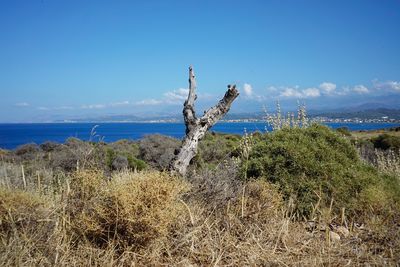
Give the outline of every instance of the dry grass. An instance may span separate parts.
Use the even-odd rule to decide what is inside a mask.
[[[330,226],[329,212],[319,212],[325,215],[310,228],[307,223],[291,220],[291,206],[285,203],[277,189],[266,181],[249,181],[237,184],[228,199],[223,185],[210,193],[197,189],[189,183],[161,172],[149,172],[135,173],[127,172],[117,173],[109,180],[99,171],[80,171],[65,179],[58,191],[52,195],[47,192],[22,191],[14,188],[0,190],[0,227],[1,231],[0,250],[0,266],[203,266],[348,266],[367,265],[371,266],[394,265],[400,261],[398,228],[393,221],[374,215],[363,229],[350,226],[350,235],[336,242],[329,238]]]
[[[68,197],[67,210],[71,224],[71,229],[77,240],[85,239],[93,245],[100,247],[112,245],[119,249],[128,249],[138,251],[146,247],[159,238],[165,238],[174,221],[184,213],[184,207],[179,198],[180,194],[186,191],[187,186],[182,180],[157,172],[151,172],[138,174],[126,172],[114,175],[110,181],[106,181],[104,176],[97,172],[89,171],[80,171],[74,175],[71,186],[71,192]]]
[[[12,190],[0,188],[0,235],[1,239],[0,250],[0,265],[5,266],[38,265],[49,263],[49,257],[52,258],[51,246],[54,245],[54,232],[57,218],[54,213],[55,209],[51,202],[35,194],[16,190]]]
[[[400,151],[389,150],[387,151],[375,150],[376,158],[376,165],[379,170],[385,173],[386,173],[397,176],[400,180]]]

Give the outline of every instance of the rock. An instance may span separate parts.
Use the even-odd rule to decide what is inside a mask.
[[[349,234],[349,230],[346,227],[342,226],[340,226],[336,228],[336,231],[341,237],[346,238],[348,237],[350,233]]]
[[[340,235],[332,231],[329,232],[330,241],[335,243],[340,241],[341,237],[340,239]]]

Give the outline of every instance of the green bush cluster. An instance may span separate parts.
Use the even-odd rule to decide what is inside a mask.
[[[388,134],[384,133],[386,134],[382,134],[375,138],[372,138],[371,141],[373,144],[375,148],[386,150],[388,149],[392,149],[399,150],[400,148],[400,138],[399,136],[395,136]]]
[[[351,133],[348,127],[340,127],[335,130],[339,133],[340,133],[345,136],[350,137],[351,135]]]
[[[314,206],[319,203],[320,207],[329,207],[332,201],[332,211],[338,213],[344,207],[349,214],[356,215],[370,205],[374,199],[392,199],[400,195],[400,191],[398,181],[393,180],[393,177],[379,175],[376,169],[363,163],[360,159],[356,150],[346,138],[324,126],[318,125],[313,125],[305,129],[297,128],[288,128],[260,136],[255,142],[247,162],[243,163],[242,173],[244,177],[262,178],[277,184],[286,199],[294,199],[295,210],[299,216],[308,216],[312,214]]]
[[[105,161],[108,168],[112,170],[117,169],[130,168],[130,169],[139,171],[145,169],[148,165],[142,160],[137,158],[139,148],[137,144],[132,144],[128,145],[124,144],[124,146],[120,146],[117,143],[117,146],[107,147]],[[122,147],[125,149],[120,148]]]
[[[233,134],[225,134],[212,132],[208,132],[200,142],[198,149],[198,153],[194,161],[198,167],[204,167],[213,169],[217,165],[223,161],[233,156],[238,156],[239,147],[241,136]]]

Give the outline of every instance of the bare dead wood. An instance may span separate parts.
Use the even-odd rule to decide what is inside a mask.
[[[207,110],[201,118],[197,118],[195,113],[194,104],[197,97],[196,94],[196,82],[194,72],[192,67],[189,67],[189,92],[188,97],[184,104],[183,113],[186,130],[186,134],[182,142],[180,149],[176,151],[176,154],[170,165],[170,171],[174,173],[178,173],[181,175],[185,175],[190,162],[196,155],[199,141],[202,139],[208,130],[210,128],[228,112],[232,103],[237,97],[239,93],[235,85],[228,85],[228,89],[222,99],[213,107]]]

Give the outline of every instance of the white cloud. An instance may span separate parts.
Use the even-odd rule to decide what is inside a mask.
[[[319,87],[322,90],[326,93],[329,94],[333,93],[336,89],[336,84],[328,82],[324,82],[320,84]]]
[[[389,81],[381,82],[377,80],[375,80],[374,79],[373,84],[376,89],[385,90],[385,89],[387,90],[400,91],[400,82],[396,81]]]
[[[266,91],[269,93],[275,93],[279,91],[280,90],[276,87],[274,86],[270,86],[266,88]]]
[[[351,91],[351,90],[349,86],[344,86],[342,87],[341,88],[341,89],[336,91],[336,94],[340,96],[344,96],[350,93]]]
[[[182,103],[186,100],[189,93],[189,89],[181,88],[179,88],[179,89],[164,93],[164,98],[163,100],[167,103],[171,104]]]
[[[251,97],[253,93],[253,89],[251,85],[247,83],[244,83],[243,87],[244,93],[246,96]]]
[[[102,109],[106,107],[106,105],[100,104],[93,104],[89,105],[84,105],[80,107],[83,109]]]
[[[53,109],[58,110],[71,110],[76,109],[74,107],[70,106],[59,106],[61,107],[56,107]]]
[[[15,106],[21,107],[25,107],[30,106],[30,104],[26,102],[19,102],[21,103],[16,103]]]
[[[187,98],[189,93],[189,89],[184,88],[180,88],[175,90],[174,90],[164,93],[162,98],[160,99],[146,99],[139,101],[135,102],[135,105],[156,105],[167,104],[171,105],[182,104]]]
[[[71,110],[75,109],[75,108],[71,106],[67,106],[51,107],[47,107],[41,106],[36,108],[39,110],[45,111],[48,110]]]
[[[131,103],[128,101],[122,101],[120,102],[115,102],[107,104],[97,104],[83,105],[82,104],[81,109],[101,109],[113,107],[117,107],[129,105]],[[74,109],[73,107],[65,106],[61,107],[57,108],[59,109]]]
[[[280,96],[285,97],[290,97],[301,98],[302,96],[301,92],[300,92],[297,90],[293,88],[286,88],[280,95]]]
[[[400,91],[400,82],[394,81],[389,81],[385,83],[392,89],[398,91]]]
[[[315,88],[308,88],[303,90],[299,90],[297,85],[295,88],[291,88],[289,87],[285,88],[283,92],[279,95],[282,97],[295,98],[309,98],[318,97],[320,96],[320,92],[319,89]]]
[[[189,89],[185,88],[180,88],[173,90],[163,93],[162,97],[158,98],[153,98],[141,100],[134,103],[132,105],[143,106],[149,105],[147,106],[162,105],[182,105],[187,99],[189,93]],[[199,93],[201,94],[196,94],[198,98],[199,99],[204,100],[202,101],[207,100],[214,99],[215,95],[210,94],[206,93]]]
[[[320,91],[316,88],[308,88],[302,91],[304,97],[307,98],[319,97],[320,95]]]
[[[163,103],[161,100],[151,99],[144,99],[146,100],[142,100],[135,103],[137,105],[159,105]]]
[[[369,93],[369,89],[363,85],[357,85],[353,87],[353,91],[360,94],[364,94]]]
[[[123,101],[119,102],[116,102],[108,104],[94,104],[78,106],[56,106],[50,107],[40,106],[36,108],[39,110],[43,110],[41,111],[50,110],[67,110],[86,109],[98,109],[111,108],[129,105],[131,103],[128,101]]]
[[[110,104],[109,106],[113,107],[124,106],[128,105],[131,103],[128,101],[122,101],[120,102],[115,102]]]

